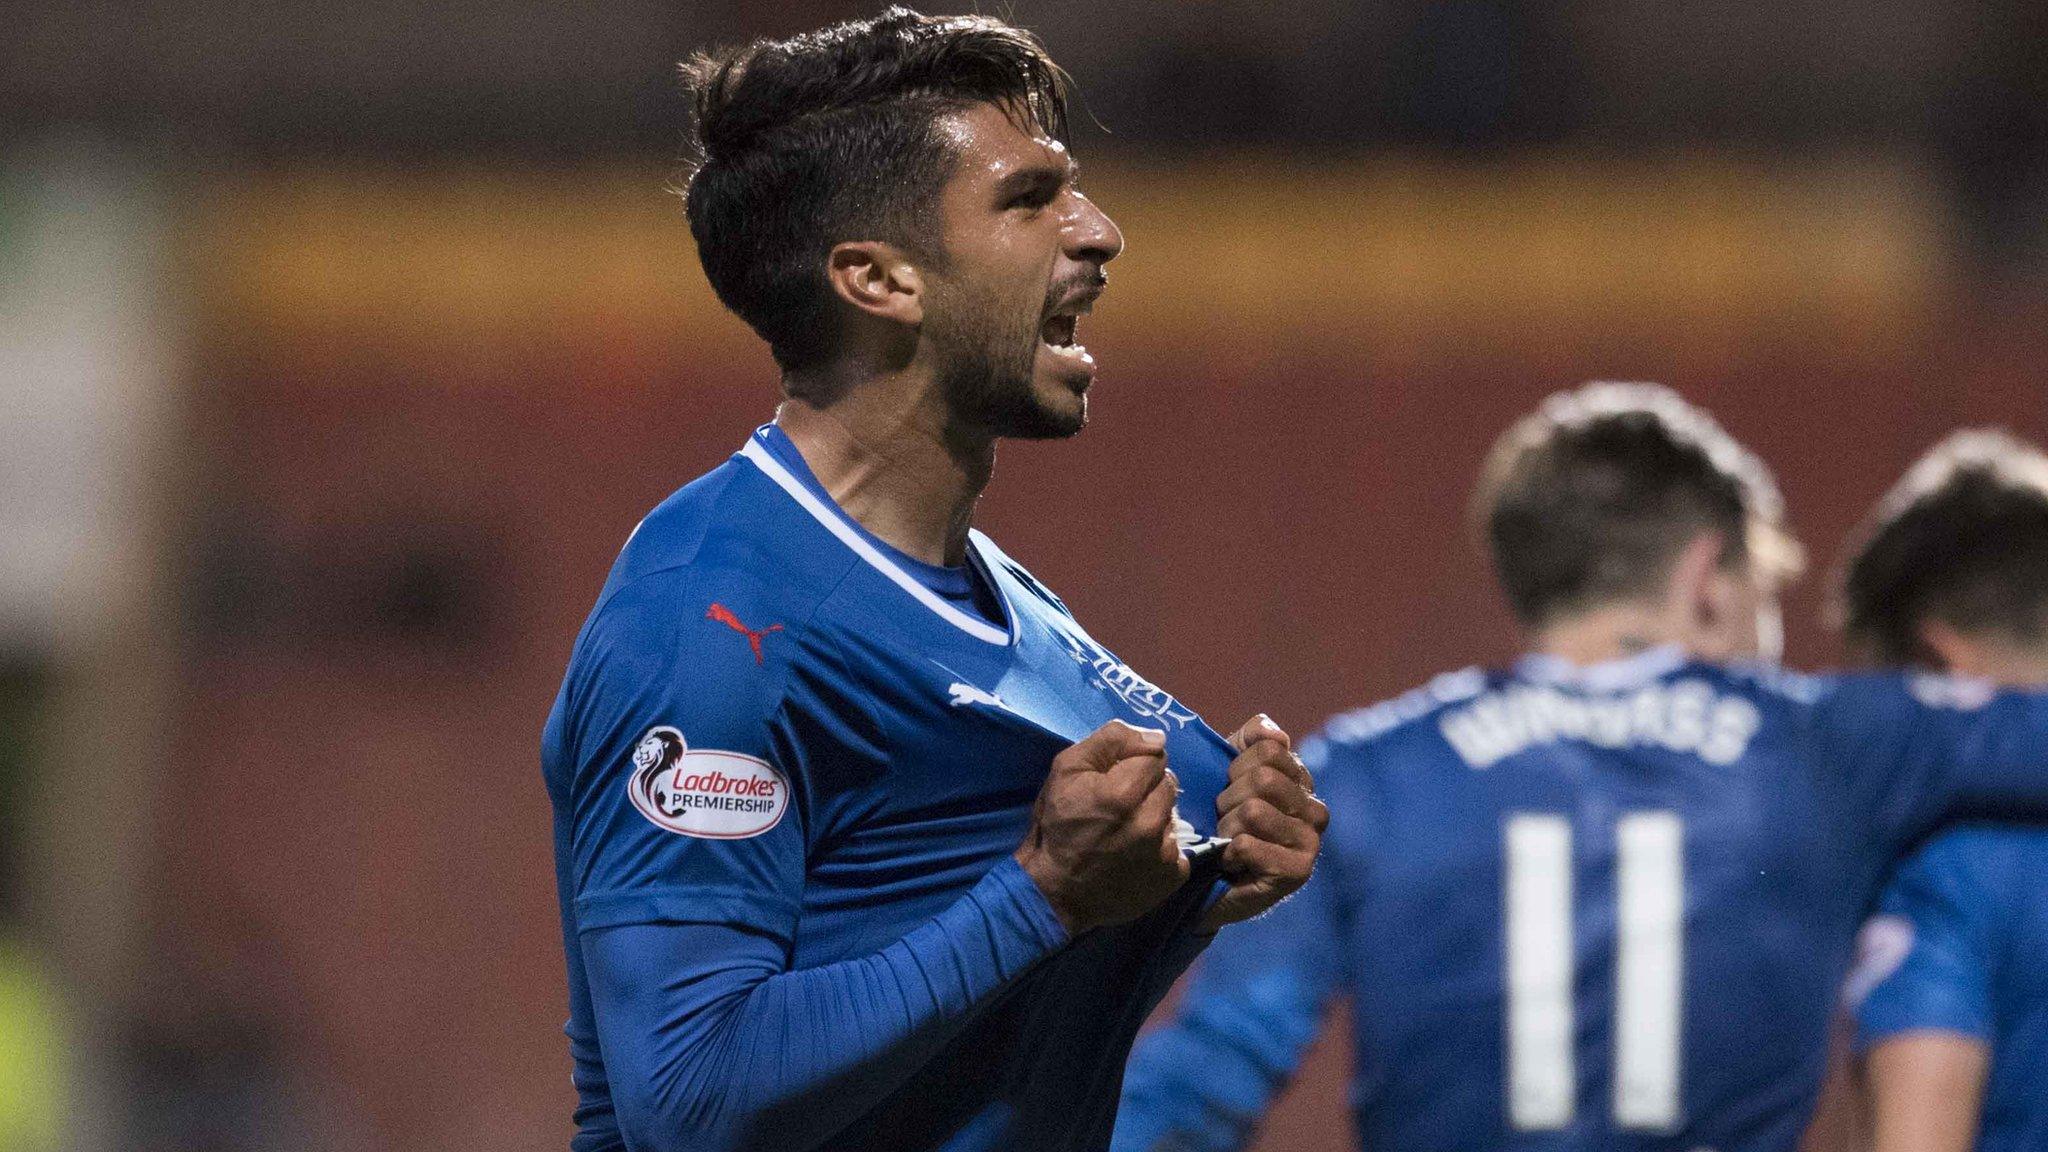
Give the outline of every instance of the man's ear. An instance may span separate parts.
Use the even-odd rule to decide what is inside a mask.
[[[828,282],[837,296],[866,315],[910,326],[920,325],[923,318],[923,283],[920,269],[907,253],[893,245],[878,241],[856,241],[837,244],[828,255]]]
[[[1718,531],[1702,531],[1688,541],[1673,562],[1667,584],[1667,596],[1683,613],[1683,619],[1693,628],[1713,629],[1733,607],[1722,564],[1727,543]]]

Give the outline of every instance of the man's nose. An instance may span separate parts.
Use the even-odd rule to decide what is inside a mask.
[[[1116,258],[1123,250],[1124,240],[1120,230],[1111,218],[1084,195],[1075,190],[1072,194],[1073,207],[1063,232],[1064,250],[1073,260],[1104,264]]]

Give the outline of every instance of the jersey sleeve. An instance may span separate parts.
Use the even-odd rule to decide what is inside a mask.
[[[642,1152],[801,1152],[821,1145],[894,1092],[1041,958],[1068,943],[1064,930],[1022,867],[1007,857],[956,902],[876,953],[811,968],[789,969],[779,944],[739,928],[697,923],[634,924],[588,931],[582,945],[609,1083],[627,1145]]]
[[[2048,693],[1995,690],[1979,682],[1927,675],[1878,674],[1843,677],[1827,682],[1815,703],[1821,729],[1889,856],[1897,856],[1946,821],[1970,817],[2048,820]]]
[[[1941,1030],[1990,1041],[1994,1025],[1993,986],[2001,904],[1976,881],[1968,837],[1951,833],[1926,845],[1899,870],[1882,898],[1879,914],[1865,927],[1859,942],[1858,966],[1849,987],[1859,1053],[1899,1033],[1920,1030]]]
[[[731,925],[789,944],[799,907],[805,856],[805,758],[785,711],[789,625],[742,586],[715,587],[660,574],[624,587],[599,607],[579,645],[569,690],[564,757],[568,760],[574,914],[578,931],[660,922]]]
[[[1276,1095],[1287,1085],[1320,1030],[1327,1009],[1340,987],[1339,942],[1344,938],[1334,880],[1322,865],[1304,888],[1260,918],[1222,928],[1200,961],[1171,1019],[1139,1040],[1127,1068],[1111,1152],[1221,1152],[1246,1146]],[[1303,744],[1302,753],[1327,797],[1320,741]]]

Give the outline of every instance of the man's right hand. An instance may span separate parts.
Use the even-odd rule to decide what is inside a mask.
[[[1034,805],[1031,827],[1015,855],[1072,936],[1094,927],[1132,920],[1157,906],[1184,882],[1191,870],[1173,834],[1173,810],[1178,785],[1166,766],[1165,733],[1112,720],[1054,758],[1051,772]]]

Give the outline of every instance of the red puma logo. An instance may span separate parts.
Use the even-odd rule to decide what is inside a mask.
[[[723,623],[746,636],[757,665],[764,662],[762,643],[764,637],[771,633],[783,630],[783,624],[777,623],[760,630],[750,629],[729,609],[719,603],[712,603],[705,618]]]

